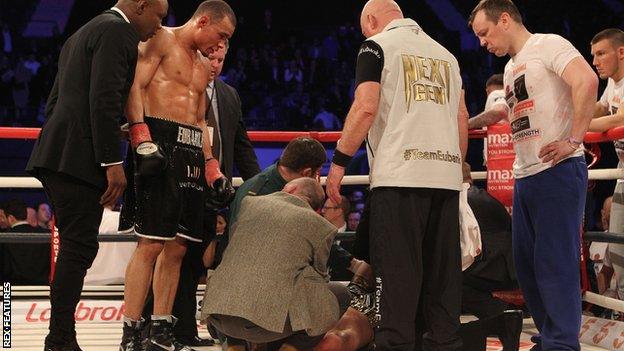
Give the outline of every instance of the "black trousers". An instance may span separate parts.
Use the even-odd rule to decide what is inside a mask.
[[[491,292],[499,291],[517,289],[517,282],[512,281],[506,282],[499,282],[483,279],[465,272],[463,273],[462,296],[462,312],[472,314],[481,319],[493,317],[502,313],[511,307],[507,303],[493,296]]]
[[[103,191],[95,186],[65,174],[44,170],[40,170],[40,177],[53,209],[60,237],[60,248],[56,264],[54,279],[50,287],[51,315],[49,328],[48,343],[53,344],[62,344],[70,341],[76,336],[74,315],[76,306],[79,302],[86,272],[94,260],[98,250],[98,233],[103,211],[103,207],[99,203]]]
[[[460,350],[462,343],[459,333],[462,282],[459,234],[459,192],[445,189],[381,187],[373,188],[371,196],[370,241],[372,266],[375,272],[377,293],[380,299],[379,304],[380,325],[375,329],[375,341],[378,350],[413,350],[421,338],[423,350]],[[418,326],[419,301],[421,303],[424,326]]]
[[[206,231],[212,230],[205,240],[202,243],[187,241],[187,249],[181,265],[179,281],[173,307],[172,313],[178,320],[174,328],[174,333],[175,337],[193,338],[198,335],[196,315],[198,308],[196,297],[198,283],[201,276],[205,274],[207,269],[203,264],[203,254],[210,242],[214,237],[214,233],[216,226],[216,212],[212,210],[207,210],[204,217]],[[149,321],[153,310],[153,291],[150,289],[143,312],[143,318]]]

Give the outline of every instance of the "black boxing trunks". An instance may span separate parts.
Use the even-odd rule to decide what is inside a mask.
[[[204,157],[202,149],[202,131],[198,127],[182,124],[168,120],[145,116],[144,121],[148,126],[153,140],[161,149],[168,163],[166,169],[159,175],[147,177],[135,173],[134,182],[135,204],[128,212],[133,212],[134,231],[137,236],[157,240],[172,240],[177,236],[200,243],[204,237],[204,190],[206,186],[204,174]],[[122,207],[122,218],[128,218]]]

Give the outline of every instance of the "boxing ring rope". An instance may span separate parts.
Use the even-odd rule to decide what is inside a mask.
[[[321,142],[328,143],[336,142],[340,138],[341,132],[292,132],[270,131],[248,131],[251,142],[280,142],[285,143],[297,137],[304,136],[314,138]],[[26,128],[0,127],[0,139],[37,139],[41,128]],[[587,302],[618,311],[624,311],[624,301],[607,297],[586,290],[583,299]],[[0,188],[42,188],[41,183],[33,177],[0,177]],[[587,132],[583,142],[590,143],[606,142],[624,138],[624,127],[616,127],[604,133]],[[93,286],[85,285],[83,292],[83,297],[109,296],[113,293],[120,296],[123,292],[123,286]],[[589,180],[601,180],[624,179],[624,169],[602,169],[596,170],[590,169],[589,174]],[[21,286],[13,288],[15,296],[36,296],[47,297],[49,293],[49,286]],[[620,243],[624,243],[624,235],[600,232],[586,232],[584,240]],[[369,184],[369,176],[345,176],[342,185],[364,185]],[[114,234],[101,234],[101,241],[132,240],[129,238],[122,238]],[[472,130],[468,132],[470,138],[488,138],[485,130]],[[473,179],[478,180],[487,180],[487,172],[471,172]],[[46,242],[50,240],[50,236],[40,235],[36,240]],[[242,184],[242,178],[234,178],[233,183],[236,187]],[[8,242],[15,238],[5,236]],[[325,183],[326,177],[322,177],[320,182]],[[199,290],[205,289],[205,285],[200,285]],[[31,239],[23,236],[20,239]]]

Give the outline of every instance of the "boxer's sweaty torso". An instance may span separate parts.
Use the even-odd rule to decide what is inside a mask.
[[[173,31],[169,28],[164,28],[159,35],[157,47],[164,53],[151,80],[142,93],[144,111],[145,115],[170,119],[181,124],[196,125],[198,116],[204,113],[205,105],[205,90],[209,80],[208,59],[202,56],[199,51],[186,48],[177,38]]]

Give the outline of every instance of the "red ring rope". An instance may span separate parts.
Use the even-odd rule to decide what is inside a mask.
[[[309,132],[297,131],[292,132],[284,131],[249,131],[248,134],[251,140],[257,142],[288,142],[296,137],[305,136],[314,138],[322,142],[335,142],[340,138],[341,132],[317,132],[313,131]],[[0,127],[0,139],[35,139],[39,136],[40,128],[6,127]],[[616,127],[604,133],[587,132],[584,141],[588,143],[593,143],[610,141],[624,138],[624,127]],[[469,138],[485,138],[487,133],[483,130],[469,130]]]

